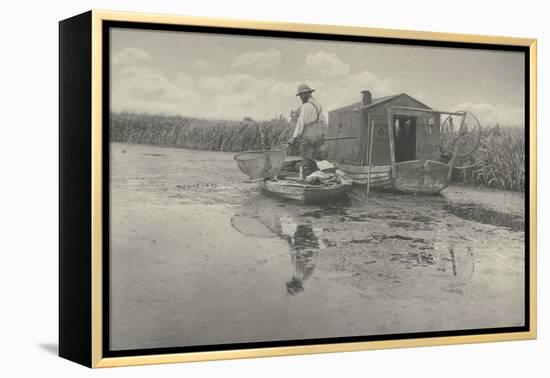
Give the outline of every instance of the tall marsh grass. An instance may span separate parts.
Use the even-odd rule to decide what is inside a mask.
[[[111,113],[109,132],[111,142],[132,143],[201,150],[237,152],[249,150],[267,149],[281,143],[288,141],[293,132],[293,126],[285,119],[281,117],[273,120],[256,122],[250,119],[241,121],[211,120],[175,116],[153,115],[123,112],[123,113]]]
[[[475,154],[465,161],[459,163],[459,165],[469,167],[461,170],[455,170],[453,177],[454,181],[469,185],[481,185],[495,188],[503,190],[520,191],[525,191],[525,169],[526,165],[525,146],[525,132],[523,128],[518,128],[500,127],[496,126],[482,129],[481,143],[479,149]]]

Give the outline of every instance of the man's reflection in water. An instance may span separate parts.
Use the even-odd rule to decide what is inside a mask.
[[[291,295],[296,295],[304,290],[303,283],[306,280],[313,274],[315,267],[313,260],[318,250],[326,247],[321,238],[322,228],[314,227],[310,224],[298,224],[294,218],[266,211],[243,211],[234,215],[231,220],[231,224],[235,230],[249,236],[262,237],[270,237],[278,235],[287,241],[290,245],[290,249],[292,272],[292,278],[286,284],[287,292]]]
[[[297,225],[293,223],[284,223],[283,221],[282,226],[283,234],[290,245],[291,260],[292,268],[292,279],[286,283],[287,292],[291,295],[296,295],[304,290],[303,283],[306,280],[314,273],[315,266],[311,259],[320,247],[318,237],[315,231],[310,224],[301,224]]]

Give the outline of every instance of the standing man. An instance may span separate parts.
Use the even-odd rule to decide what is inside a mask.
[[[321,106],[318,102],[312,95],[313,89],[305,84],[299,84],[296,96],[299,96],[302,102],[299,115],[293,136],[289,141],[291,145],[297,142],[299,143],[302,162],[303,174],[304,178],[308,175],[317,170],[316,160],[326,160],[328,155],[323,139],[327,129],[327,122],[326,117]]]

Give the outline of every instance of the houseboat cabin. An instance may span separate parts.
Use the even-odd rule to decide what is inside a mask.
[[[392,188],[409,193],[437,193],[449,184],[451,166],[439,161],[440,132],[441,112],[436,111],[418,100],[404,93],[373,99],[371,92],[367,90],[362,92],[361,101],[330,111],[328,121],[328,138],[337,137],[356,136],[356,139],[332,141],[329,145],[329,160],[334,161],[338,168],[348,174],[358,184],[368,184],[373,188]]]

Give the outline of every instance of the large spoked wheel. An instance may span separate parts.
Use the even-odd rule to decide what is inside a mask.
[[[481,127],[478,119],[473,113],[466,111],[458,111],[455,113],[461,113],[464,115],[449,115],[441,124],[440,133],[441,131],[441,143],[444,150],[451,154],[456,150],[457,152],[456,159],[465,159],[474,154],[477,150],[479,148],[481,136]]]

